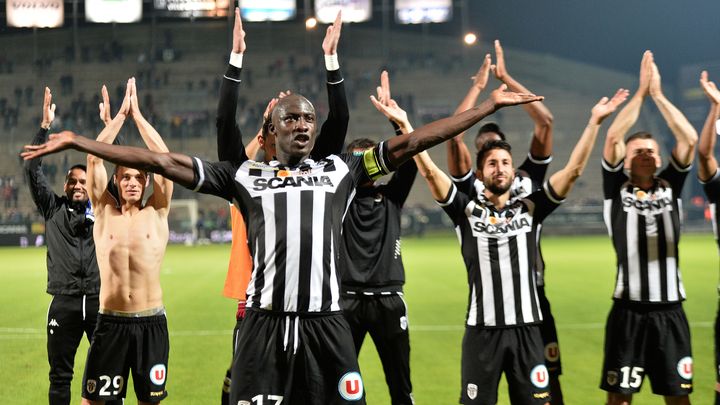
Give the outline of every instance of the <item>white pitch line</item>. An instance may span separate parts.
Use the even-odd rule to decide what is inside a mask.
[[[0,327],[0,340],[31,339],[36,339],[45,338],[47,332],[43,329],[25,328],[18,328]],[[182,337],[187,336],[224,336],[231,335],[232,329],[223,330],[171,330],[169,334],[172,336]],[[409,328],[413,332],[432,332],[461,331],[465,329],[465,325],[415,325],[411,323]],[[596,330],[605,328],[605,324],[601,323],[575,323],[573,324],[558,324],[557,329],[561,331],[580,330]],[[690,322],[691,328],[697,328],[701,329],[714,327],[714,321]]]

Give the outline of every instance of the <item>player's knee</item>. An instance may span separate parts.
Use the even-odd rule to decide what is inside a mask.
[[[616,393],[608,393],[607,405],[630,405],[632,401],[632,395]]]

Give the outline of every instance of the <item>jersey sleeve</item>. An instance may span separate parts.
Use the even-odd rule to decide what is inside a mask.
[[[194,176],[193,187],[187,187],[199,193],[214,195],[225,199],[231,201],[233,197],[233,185],[235,175],[241,163],[228,161],[216,162],[208,162],[193,156],[193,166]]]
[[[471,170],[464,175],[460,177],[451,177],[453,184],[457,187],[458,191],[471,196],[476,178],[475,173]]]
[[[680,165],[671,154],[669,163],[660,173],[658,177],[667,181],[670,185],[676,198],[680,198],[681,191],[688,174],[692,168],[691,164],[685,167]]]
[[[529,153],[523,163],[518,167],[518,171],[524,172],[531,180],[533,185],[533,191],[541,188],[545,179],[549,165],[552,161],[552,156],[544,158],[538,158],[534,157]]]
[[[229,64],[225,74],[221,82],[220,95],[218,106],[216,126],[217,130],[217,149],[218,159],[222,161],[226,160],[231,161],[242,161],[247,160],[240,129],[237,124],[236,117],[238,88],[239,90],[241,68]]]
[[[470,201],[470,197],[465,193],[459,191],[455,184],[452,184],[447,196],[442,200],[436,201],[437,203],[451,219],[455,225],[459,225],[462,218],[466,217],[465,213],[465,209]]]
[[[624,183],[626,182],[628,178],[623,171],[624,161],[620,161],[616,166],[612,166],[603,158],[601,164],[602,169],[603,191],[604,199],[611,199],[615,197]]]
[[[716,204],[720,202],[720,168],[718,168],[713,176],[709,180],[705,181],[700,180],[700,182],[703,186],[703,188],[709,202]]]
[[[314,147],[311,153],[311,157],[316,160],[324,158],[332,154],[336,154],[341,153],[344,145],[348,127],[349,119],[349,110],[343,77],[339,69],[327,71],[327,86],[329,113],[327,119],[322,125]]]
[[[527,199],[532,202],[532,214],[534,221],[540,223],[551,213],[564,202],[564,198],[559,197],[547,180],[539,191],[537,190],[528,196]]]
[[[47,178],[43,172],[41,162],[42,158],[36,158],[25,162],[24,167],[32,198],[36,206],[45,219],[49,218],[57,205],[56,198],[58,198],[54,192]],[[38,145],[46,141],[48,130],[41,128],[33,139],[31,144]]]

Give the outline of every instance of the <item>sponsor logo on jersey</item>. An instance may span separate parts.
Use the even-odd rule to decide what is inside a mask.
[[[668,189],[659,190],[658,192],[648,193],[642,190],[635,189],[633,193],[623,190],[621,199],[624,211],[628,212],[636,210],[638,214],[643,216],[660,214],[665,211],[670,211],[673,209],[672,202],[672,192]]]
[[[400,319],[400,327],[402,330],[406,330],[408,326],[407,317],[405,316],[401,316]]]
[[[466,390],[468,397],[468,398],[472,400],[476,398],[478,393],[478,388],[476,384],[469,383],[467,386]]]
[[[607,374],[606,379],[607,383],[611,386],[615,386],[618,382],[618,373],[615,371],[608,371]]]
[[[342,398],[348,401],[359,401],[363,396],[364,389],[362,379],[358,372],[348,372],[340,378],[338,386],[338,390]]]
[[[97,384],[96,380],[92,379],[88,379],[86,385],[86,389],[88,393],[92,394],[95,392],[97,385]]]
[[[262,191],[268,189],[276,189],[290,187],[323,187],[325,186],[334,187],[330,177],[325,175],[320,176],[302,177],[279,177],[265,178],[261,177],[253,180],[253,186],[255,191]]]
[[[241,401],[238,401],[237,405],[251,405],[251,402],[243,400],[239,400]]]
[[[680,384],[680,386],[682,389],[690,389],[692,388],[692,384],[684,383]]]
[[[549,381],[549,374],[547,369],[545,365],[541,364],[536,366],[531,370],[530,377],[532,384],[538,388],[547,388]]]
[[[545,356],[546,360],[553,362],[559,361],[558,360],[560,356],[558,343],[556,342],[551,342],[545,346]]]
[[[532,225],[532,220],[526,215],[522,215],[517,217],[503,219],[490,216],[486,221],[474,221],[472,224],[473,234],[479,234],[493,236],[497,235],[501,237],[512,236],[518,234],[530,232]]]
[[[397,259],[401,254],[401,240],[399,239],[398,238],[395,242],[394,255],[394,259]]]
[[[165,392],[164,390],[162,391],[154,391],[150,392],[150,396],[153,397],[158,397],[162,396]]]
[[[550,398],[550,393],[546,391],[542,392],[536,393],[533,393],[533,398],[540,399]]]
[[[54,327],[58,327],[60,326],[58,322],[54,318],[49,321],[48,326]]]
[[[683,378],[687,380],[692,379],[693,373],[693,361],[691,357],[688,356],[683,358],[678,362],[677,367],[678,374]]]
[[[163,385],[166,379],[166,368],[164,364],[156,364],[150,369],[150,373],[149,377],[153,384],[158,385]]]

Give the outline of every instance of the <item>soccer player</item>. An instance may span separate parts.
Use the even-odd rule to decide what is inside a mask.
[[[697,138],[696,131],[682,114],[662,93],[660,76],[650,51],[646,51],[642,59],[638,90],[617,116],[608,131],[603,153],[602,165],[605,221],[617,256],[617,274],[613,305],[607,320],[601,388],[608,391],[608,405],[630,404],[633,394],[639,391],[645,375],[650,378],[653,393],[664,396],[666,404],[690,404],[688,395],[692,390],[692,363],[689,328],[681,302],[686,298],[679,270],[678,243],[680,235],[681,191],[692,162]],[[651,96],[667,123],[676,141],[667,167],[655,176],[656,171],[661,165],[659,144],[648,132],[637,132],[625,138],[626,134],[636,121],[646,95]]]
[[[478,174],[484,185],[482,196],[471,197],[462,191],[427,157],[418,158],[419,171],[425,177],[433,196],[454,222],[461,244],[462,254],[467,268],[470,293],[466,326],[462,349],[461,404],[491,404],[497,403],[497,388],[502,372],[506,375],[512,404],[550,404],[551,396],[548,387],[548,371],[544,361],[542,336],[538,326],[544,317],[538,299],[533,268],[537,256],[535,239],[536,229],[551,212],[559,206],[585,168],[602,121],[614,111],[627,97],[627,90],[620,89],[611,100],[604,98],[593,107],[590,119],[565,168],[554,174],[543,187],[524,198],[512,198],[510,189],[515,178],[509,144],[501,140],[485,142],[477,157]]]
[[[349,110],[337,54],[337,50],[342,28],[341,12],[337,13],[336,20],[327,29],[322,45],[326,64],[329,111],[327,119],[322,126],[314,149],[310,156],[321,158],[332,153],[339,153],[346,135],[349,118]],[[218,153],[219,160],[236,160],[242,158],[238,145],[242,144],[240,131],[235,118],[243,55],[246,49],[245,34],[242,25],[239,8],[235,8],[235,19],[233,31],[233,46],[228,67],[222,82],[218,107],[217,131]],[[234,205],[231,205],[232,235],[231,256],[223,295],[238,299],[238,309],[236,313],[236,324],[233,335],[233,354],[237,345],[239,327],[245,313],[246,299],[246,290],[252,269],[252,259],[248,248],[246,226],[242,216]],[[254,160],[273,160],[276,154],[274,136],[268,132],[270,113],[279,100],[291,92],[279,92],[279,96],[270,101],[263,115],[263,125],[258,133],[245,149],[246,155]],[[231,384],[231,368],[226,372],[221,399],[222,404],[229,404],[229,392]],[[265,159],[257,159],[260,152]]]
[[[74,165],[68,170],[63,187],[64,196],[56,195],[43,172],[40,158],[27,161],[25,168],[33,200],[46,222],[47,258],[48,281],[47,291],[52,297],[47,316],[47,349],[50,368],[49,377],[50,383],[48,395],[50,405],[65,405],[71,402],[71,385],[76,351],[84,333],[90,341],[95,329],[99,304],[99,292],[100,282],[93,238],[94,217],[88,197],[86,185],[86,166],[81,164]],[[40,144],[46,141],[47,134],[55,116],[55,107],[50,89],[45,87],[42,120],[39,131],[32,140],[32,144]]]
[[[401,211],[411,189],[417,173],[417,166],[412,160],[400,165],[387,184],[377,184],[371,181],[358,185],[356,194],[348,208],[343,225],[341,255],[345,259],[340,267],[342,308],[351,330],[356,352],[358,355],[365,337],[369,333],[378,351],[393,405],[414,404],[409,364],[410,352],[407,308],[403,298],[403,287],[405,277],[401,254]],[[347,147],[347,153],[361,153],[376,146],[376,142],[366,138],[353,140]],[[378,102],[387,103],[391,100],[388,74],[384,70],[381,75],[381,85],[378,89]],[[403,110],[404,118],[399,125],[392,121],[398,135],[413,131]]]
[[[525,198],[532,192],[541,188],[549,165],[552,160],[553,115],[543,102],[535,102],[522,106],[534,123],[533,134],[529,152],[522,164],[518,167],[510,190],[512,198]],[[545,264],[540,246],[542,223],[537,229],[536,239],[538,256],[535,262],[535,269],[539,300],[543,318],[540,328],[544,346],[545,361],[550,375],[550,389],[554,405],[560,405],[564,403],[559,379],[562,369],[557,332],[549,301],[546,296],[544,286]],[[496,64],[492,65],[490,53],[486,55],[482,65],[473,78],[473,83],[465,97],[456,110],[457,114],[473,105],[487,84],[490,72],[513,91],[520,92],[530,92],[507,71],[502,45],[497,39],[494,44],[495,48]],[[448,162],[449,172],[453,181],[460,190],[473,196],[478,195],[482,197],[483,184],[472,170],[472,161],[469,150],[463,141],[463,133],[447,142]],[[485,143],[491,140],[505,140],[505,135],[496,123],[487,123],[481,127],[475,138],[476,151],[480,150]]]
[[[337,254],[340,244],[342,216],[355,191],[356,185],[379,178],[421,151],[446,140],[503,107],[541,100],[539,96],[509,92],[502,86],[479,105],[461,114],[430,123],[409,134],[394,137],[360,154],[331,155],[321,160],[309,159],[316,133],[316,118],[313,105],[301,95],[293,94],[279,100],[271,115],[269,130],[276,138],[277,159],[267,163],[253,161],[244,156],[240,160],[212,163],[178,153],[160,153],[144,149],[96,142],[67,131],[50,136],[44,145],[26,145],[22,157],[28,159],[70,148],[83,151],[124,166],[150,170],[196,191],[235,201],[246,222],[250,248],[254,262],[252,278],[249,285],[246,315],[241,326],[234,362],[230,399],[233,404],[263,401],[335,404],[354,402],[364,403],[364,392],[349,328],[340,310],[338,276],[336,266]]]
[[[169,232],[167,219],[173,187],[172,181],[158,175],[152,176],[154,190],[146,204],[142,204],[144,193],[151,180],[147,172],[125,166],[116,166],[113,179],[118,191],[117,201],[107,189],[107,175],[102,158],[88,154],[88,191],[97,219],[94,234],[101,280],[100,305],[97,326],[88,354],[83,382],[83,404],[99,404],[125,397],[128,374],[132,370],[134,387],[139,404],[158,403],[168,395],[165,389],[169,349],[167,326],[159,277]],[[112,143],[128,115],[132,117],[146,145],[155,152],[168,152],[167,148],[160,137],[140,113],[134,79],[129,79],[126,94],[118,114],[98,136],[100,142]]]
[[[709,202],[713,223],[713,228],[717,242],[720,247],[720,238],[718,234],[718,224],[720,201],[720,171],[714,153],[716,142],[717,130],[716,124],[720,118],[720,92],[713,81],[709,81],[707,71],[702,71],[700,83],[710,102],[710,109],[705,124],[701,133],[698,149],[699,164],[698,169],[698,177],[703,186]],[[720,305],[719,305],[715,323],[715,368],[716,372],[715,405],[720,405]]]

